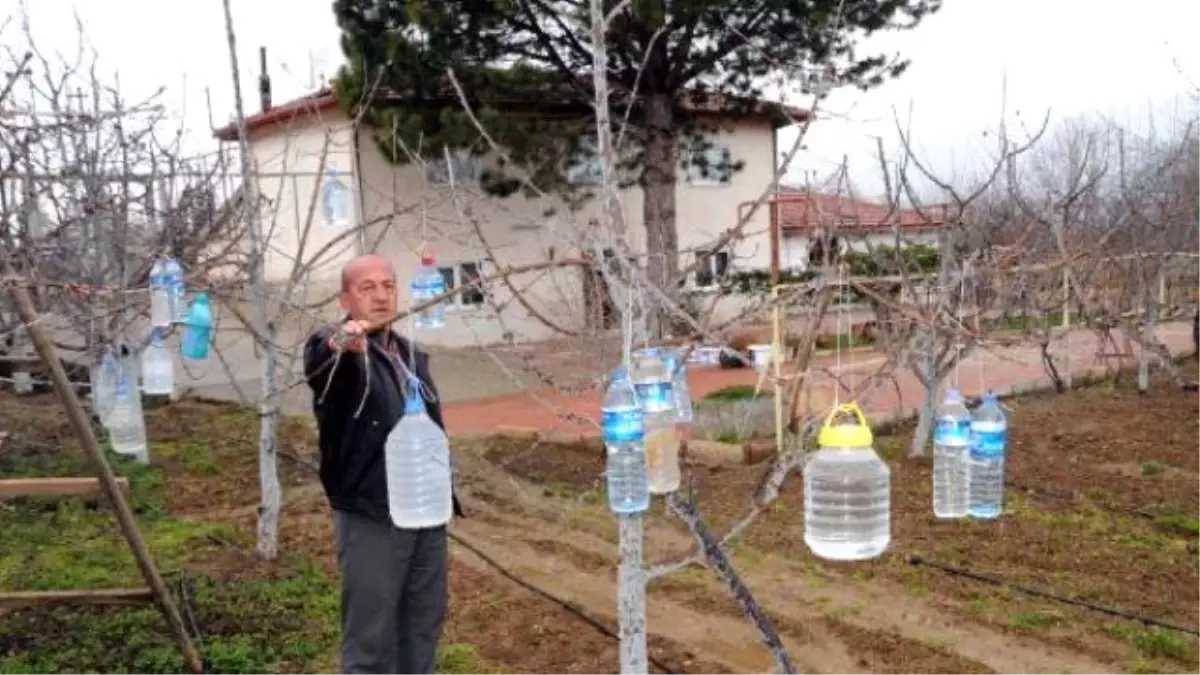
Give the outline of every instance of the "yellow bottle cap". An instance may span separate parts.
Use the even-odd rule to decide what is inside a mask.
[[[818,444],[823,447],[836,447],[867,448],[873,445],[873,435],[862,410],[856,403],[849,403],[834,407],[827,417],[818,436]],[[855,423],[842,422],[837,424],[833,423],[837,417],[844,414],[853,415],[856,419]]]

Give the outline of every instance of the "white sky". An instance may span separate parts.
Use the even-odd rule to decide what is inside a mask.
[[[1107,115],[1122,123],[1143,127],[1149,118],[1163,119],[1195,101],[1196,83],[1200,83],[1200,58],[1193,39],[1200,22],[1200,3],[1193,0],[1141,0],[1135,4],[1078,0],[946,0],[943,10],[912,32],[878,36],[864,51],[902,52],[914,62],[904,77],[864,94],[853,89],[834,92],[825,108],[835,118],[813,125],[806,140],[807,150],[792,169],[792,179],[802,181],[806,170],[827,176],[846,154],[856,189],[865,194],[877,194],[882,186],[875,156],[875,137],[882,137],[890,155],[898,148],[893,108],[904,120],[912,110],[911,129],[917,151],[940,175],[949,177],[980,166],[988,147],[982,131],[996,128],[1000,116],[1002,83],[1007,75],[1008,109],[1031,123],[1051,111],[1054,120],[1091,111]],[[73,8],[82,16],[88,41],[99,54],[99,75],[119,72],[123,91],[133,101],[165,85],[167,107],[184,121],[189,145],[200,150],[211,142],[204,88],[210,89],[216,124],[229,121],[233,97],[220,1],[182,2],[167,0],[30,0],[28,6],[33,34],[42,52],[74,55],[77,38],[72,17]],[[323,73],[331,76],[342,59],[330,0],[233,0],[244,94],[249,113],[257,109],[258,46],[267,46],[276,103],[310,91]],[[0,16],[20,17],[19,0],[0,0]],[[16,46],[20,41],[15,22],[0,35],[1,43]],[[790,147],[794,135],[783,132],[779,148]]]

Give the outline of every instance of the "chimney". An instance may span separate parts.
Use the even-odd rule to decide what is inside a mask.
[[[270,77],[268,73],[267,64],[266,48],[261,46],[259,51],[260,61],[260,74],[258,80],[261,111],[265,112],[271,109],[272,105],[271,98],[271,86]]]

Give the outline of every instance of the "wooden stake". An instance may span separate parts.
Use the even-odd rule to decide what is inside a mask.
[[[93,477],[42,477],[34,478],[0,479],[0,500],[21,497],[37,496],[42,497],[89,497],[104,494],[100,481]],[[123,491],[128,490],[128,479],[120,476],[117,480],[118,487]]]
[[[92,605],[133,605],[154,602],[153,592],[148,588],[136,588],[134,589],[114,589],[92,590],[10,592],[0,593],[0,609],[11,610],[25,607],[87,604]]]
[[[35,307],[25,285],[6,278],[8,290],[20,318],[43,363],[49,370],[54,388],[81,445],[96,469],[103,491],[115,510],[119,525],[131,548],[140,570],[155,598],[159,608],[175,636],[191,673],[203,673],[203,663],[147,547],[131,510],[124,498],[118,481],[104,457],[89,420],[64,370],[55,348],[43,332]],[[7,276],[12,272],[5,258],[0,254],[0,273]]]

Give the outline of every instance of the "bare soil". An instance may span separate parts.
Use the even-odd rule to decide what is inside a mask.
[[[1197,629],[1198,424],[1196,395],[1161,383],[1144,396],[1124,382],[1070,393],[1008,400],[1011,413],[1006,514],[996,521],[938,521],[931,516],[929,459],[903,457],[911,428],[877,436],[877,446],[893,468],[893,542],[881,559],[847,566],[815,559],[803,543],[803,499],[800,473],[789,476],[779,500],[758,517],[730,549],[735,566],[766,609],[799,670],[818,672],[1196,672],[1197,637],[910,563],[911,556]],[[455,521],[448,642],[473,644],[486,667],[503,672],[614,672],[617,667],[615,612],[616,530],[603,502],[603,454],[593,445],[561,445],[492,437],[455,443],[466,518]],[[147,413],[156,466],[165,471],[167,511],[197,522],[231,524],[238,534],[187,563],[195,570],[228,579],[287,575],[288,562],[262,563],[246,549],[253,538],[257,507],[256,417],[228,407],[182,401]],[[727,590],[705,568],[689,567],[651,582],[647,604],[651,654],[661,669],[676,672],[769,672],[769,655]],[[286,492],[281,549],[314,559],[330,575],[336,574],[329,510],[312,470],[316,450],[311,421],[292,418],[284,423],[281,465]],[[742,515],[765,467],[693,468],[684,485],[717,532]],[[31,451],[74,452],[65,421],[51,397],[18,400],[0,395],[0,412],[11,435],[43,439]],[[652,563],[692,552],[691,535],[655,503],[647,522],[647,559]],[[336,653],[322,662],[336,670]]]

